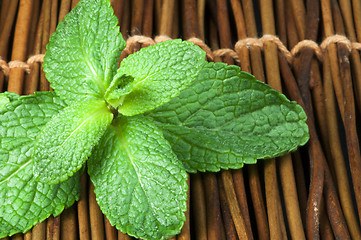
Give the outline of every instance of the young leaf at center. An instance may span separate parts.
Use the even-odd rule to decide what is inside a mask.
[[[123,116],[110,126],[99,143],[95,148],[88,162],[88,172],[95,187],[95,192],[98,204],[111,223],[123,232],[138,238],[159,240],[168,238],[179,233],[185,219],[187,192],[187,175],[183,167],[172,151],[170,145],[164,138],[162,133],[149,118],[141,116],[125,117]]]
[[[53,184],[58,183],[65,180],[81,168],[91,153],[92,149],[98,142],[106,130],[107,126],[112,122],[113,115],[104,101],[92,100],[93,101],[79,102],[67,107],[46,124],[43,130],[39,135],[35,144],[34,157],[35,162],[34,171],[38,181]]]
[[[129,56],[121,62],[121,65],[115,78],[122,75],[132,76],[134,79],[132,91],[124,97],[124,100],[118,110],[122,115],[130,116],[145,112],[153,109],[167,102],[171,99],[175,97],[193,81],[205,63],[205,52],[191,42],[182,41],[178,39],[164,42],[145,48]]]
[[[105,99],[110,105],[116,109],[117,108],[123,103],[125,96],[125,95],[129,94],[132,90],[134,85],[134,78],[130,76],[124,75],[116,75],[116,76],[111,83],[105,94]]]

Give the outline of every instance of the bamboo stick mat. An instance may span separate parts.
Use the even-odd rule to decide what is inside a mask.
[[[190,39],[207,51],[208,60],[219,61],[239,65],[245,71],[253,73],[257,79],[266,82],[303,105],[308,115],[308,123],[310,130],[310,141],[306,146],[293,153],[276,159],[262,160],[256,165],[249,165],[240,170],[224,171],[217,173],[203,173],[190,175],[189,208],[185,225],[181,233],[172,239],[351,239],[361,239],[360,223],[361,209],[361,159],[359,146],[361,102],[361,61],[359,52],[361,39],[361,0],[355,0],[199,0],[112,0],[122,34],[129,44],[121,58],[150,44],[172,38]],[[21,94],[31,94],[35,91],[49,90],[49,85],[41,68],[40,58],[30,57],[45,52],[45,47],[58,22],[77,4],[78,0],[0,0],[0,91],[9,91]],[[82,187],[80,201],[57,217],[51,217],[25,234],[18,234],[8,239],[65,239],[116,239],[123,240],[132,238],[117,231],[102,214],[96,204],[92,186],[85,174],[80,181]]]

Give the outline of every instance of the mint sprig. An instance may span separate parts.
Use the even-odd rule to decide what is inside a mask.
[[[44,61],[44,70],[55,92],[39,93],[32,96],[19,97],[8,93],[0,93],[0,237],[26,231],[32,226],[52,214],[57,215],[77,199],[79,170],[88,164],[88,173],[95,187],[96,198],[100,207],[111,223],[123,232],[138,238],[149,239],[165,239],[179,233],[185,221],[187,191],[186,172],[207,171],[242,167],[244,163],[255,163],[257,159],[274,157],[294,150],[308,141],[308,131],[305,114],[301,107],[265,84],[255,80],[253,76],[240,71],[239,67],[218,63],[206,63],[204,51],[192,43],[180,40],[172,40],[142,49],[124,59],[118,69],[119,57],[126,44],[120,33],[109,0],[82,0],[65,18],[58,26],[49,43]]]

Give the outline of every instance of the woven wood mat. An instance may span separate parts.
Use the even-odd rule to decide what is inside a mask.
[[[208,61],[220,61],[241,66],[242,70],[249,72],[304,106],[308,115],[311,139],[309,143],[297,151],[277,159],[260,160],[258,164],[246,166],[242,169],[215,173],[202,173],[189,175],[189,205],[186,222],[181,233],[173,239],[325,239],[361,239],[360,223],[361,209],[361,160],[359,143],[361,103],[361,61],[359,52],[361,39],[361,0],[258,0],[111,0],[112,4],[119,21],[120,29],[128,44],[121,58],[142,48],[170,38],[180,38],[194,42],[206,51]],[[75,0],[0,0],[0,92],[9,91],[21,94],[31,94],[35,91],[47,91],[50,87],[41,68],[42,58],[49,38],[58,23],[79,1]],[[93,187],[86,174],[81,179],[82,191],[80,201],[57,217],[51,217],[25,234],[19,234],[7,239],[132,239],[111,226],[96,204]]]

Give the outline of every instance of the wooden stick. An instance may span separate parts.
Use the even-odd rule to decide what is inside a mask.
[[[279,195],[275,196],[278,198],[277,201],[278,205],[278,209],[280,220],[281,230],[283,238],[284,239],[288,238],[287,237],[286,223],[285,220],[283,212],[283,207],[281,203],[281,196]],[[277,187],[277,192],[280,192],[278,185]]]
[[[209,240],[217,240],[222,239],[222,234],[221,230],[222,224],[220,209],[219,195],[218,190],[216,177],[214,173],[205,173],[203,176],[203,182],[205,193],[206,204],[207,218],[207,235]]]
[[[279,193],[274,190],[277,189],[277,185],[276,168],[275,159],[269,159],[264,161],[264,165],[265,187],[267,207],[268,219],[269,226],[271,239],[282,239],[283,237],[282,229],[280,219],[276,193],[277,194]]]
[[[358,43],[359,42],[361,42],[361,2],[357,0],[352,0],[353,15],[355,24],[355,28],[357,36]]]
[[[246,26],[246,25],[243,14],[240,1],[238,0],[231,0],[231,4],[235,18],[236,23],[238,40],[239,40],[243,39],[247,37]],[[236,49],[237,52],[240,59],[241,68],[242,70],[250,73],[251,72],[251,68],[249,56],[249,51],[247,47],[243,47],[240,49]]]
[[[224,0],[217,0],[216,3],[217,23],[217,25],[219,33],[219,43],[221,48],[230,48],[234,46],[232,46],[231,37],[231,33],[229,24],[229,20],[227,2]],[[234,64],[234,62],[232,58],[228,56],[227,56],[223,58],[223,62],[224,62],[228,64]]]
[[[118,20],[118,25],[119,27],[122,19],[124,3],[124,0],[111,0],[111,5],[114,11],[114,14],[117,16]]]
[[[80,240],[90,240],[89,222],[89,218],[88,199],[88,193],[87,188],[88,190],[88,183],[87,185],[88,180],[86,172],[84,172],[80,178],[80,197],[77,205],[78,213],[79,234],[79,236]]]
[[[279,38],[286,47],[287,45],[287,40],[286,25],[285,4],[284,0],[276,0],[275,8],[276,12],[276,20],[277,22],[276,27]]]
[[[132,3],[132,14],[131,31],[131,35],[142,35],[142,24],[143,14],[144,4],[144,0],[133,0]]]
[[[346,222],[342,213],[341,206],[340,206],[338,198],[331,174],[328,168],[326,168],[325,175],[325,190],[326,207],[330,222],[332,229],[336,239],[351,239],[347,226]]]
[[[104,230],[103,215],[96,201],[96,197],[94,191],[94,185],[93,185],[90,180],[89,195],[89,209],[90,225],[91,235],[92,239],[103,240],[104,238]]]
[[[40,18],[41,7],[42,5],[40,0],[34,0],[32,12],[32,16],[34,16],[31,23],[29,31],[27,47],[27,52],[26,56],[30,56],[33,52],[35,43],[34,43],[38,25],[38,22]]]
[[[228,203],[229,209],[234,223],[237,233],[239,239],[253,239],[252,232],[253,231],[249,228],[248,228],[244,219],[244,215],[241,211],[239,207],[236,194],[234,188],[233,182],[232,175],[230,171],[222,171],[221,174],[222,178],[227,201]]]
[[[192,37],[198,37],[199,35],[197,21],[196,0],[184,0],[182,1],[183,19],[183,29],[184,39],[188,39]]]
[[[61,226],[60,224],[61,230],[61,240],[76,240],[78,237],[78,227],[76,213],[77,215],[77,210],[75,205],[74,205],[69,208],[64,210],[64,211],[61,215]]]
[[[47,227],[46,236],[47,240],[59,240],[60,238],[60,216],[55,217],[51,216],[47,219]]]
[[[188,195],[187,202],[187,210],[185,214],[186,218],[186,222],[184,224],[180,233],[178,234],[177,239],[178,240],[189,240],[191,239],[190,226],[190,197],[191,199],[190,192],[191,192],[190,185],[190,177],[188,173],[187,185],[188,185],[187,197]]]
[[[287,45],[288,45],[288,49],[291,49],[301,40],[298,33],[296,25],[294,13],[292,11],[291,1],[286,1],[285,3],[286,9],[290,9],[290,11],[286,11],[286,19],[287,36],[288,40]],[[296,68],[297,70],[300,63],[300,58],[296,57],[294,57],[292,63],[296,71]],[[301,4],[304,8],[303,3],[301,3]],[[304,24],[306,23],[301,23]]]
[[[330,209],[330,206],[334,205],[331,200],[337,198],[333,184],[332,178],[330,174],[326,163],[325,166],[325,196],[326,194],[325,202],[327,212],[330,216],[328,217],[322,216],[325,215],[325,214],[322,209],[320,220],[321,237],[326,234],[326,235],[330,235],[331,223],[333,226],[331,227],[335,230],[335,235],[338,235],[339,230],[336,228],[338,228],[337,223],[335,226],[335,222],[339,222],[339,219],[334,217],[338,217],[340,216],[335,216],[335,213],[340,213],[342,209],[338,209],[338,200],[334,200],[337,206],[336,208]],[[324,78],[331,75],[332,74],[328,74],[330,70],[329,69],[329,65],[327,60],[325,61],[324,62],[324,71],[328,71],[324,73]],[[333,196],[326,196],[330,194]],[[343,224],[338,225],[342,227]],[[333,217],[331,217],[332,214]]]
[[[18,15],[16,25],[14,37],[12,57],[12,60],[18,60],[22,61],[26,60],[27,46],[27,40],[29,32],[29,26],[31,23],[31,16],[33,4],[33,0],[21,0],[20,3]],[[24,74],[24,69],[12,68],[10,71],[8,87],[8,91],[11,92],[22,94]]]
[[[122,19],[120,25],[121,26],[120,28],[124,39],[127,39],[129,33],[130,23],[130,16],[131,18],[130,9],[130,4],[129,0],[125,0],[123,10]]]
[[[293,14],[292,14],[294,18],[298,34],[301,40],[305,39],[306,31],[306,12],[304,4],[304,2],[299,0],[292,0],[290,1],[291,5]]]
[[[144,7],[143,26],[142,31],[143,29],[143,35],[146,36],[150,37],[152,36],[153,28],[153,14],[154,0],[145,0]]]
[[[3,0],[0,5],[0,22],[3,23],[4,23],[6,18],[8,14],[10,4],[11,0]],[[5,24],[1,24],[0,27],[0,33],[1,33],[3,28]]]
[[[337,59],[337,49],[335,44],[330,44],[328,45],[328,49],[330,60],[331,70],[332,74],[332,78],[334,85],[335,92],[337,97],[338,107],[339,107],[342,118],[343,120],[344,118],[344,97],[341,84],[341,78],[338,64]],[[334,35],[334,27],[332,17],[332,10],[330,0],[321,0],[321,4],[322,14],[324,26],[325,36],[328,37]]]
[[[69,13],[71,6],[71,0],[62,0],[61,3],[59,14],[58,22],[62,21],[64,19],[65,15]]]
[[[310,151],[309,149],[311,170],[310,174],[311,180],[309,191],[309,196],[307,205],[306,222],[306,234],[308,238],[314,238],[319,239],[319,227],[320,221],[319,214],[321,207],[321,203],[323,188],[323,184],[324,168],[323,163],[320,159],[320,157],[315,157],[315,153],[319,155],[323,152],[317,152],[320,147],[318,138],[313,128],[310,138]],[[298,66],[302,67],[296,70],[297,76],[297,81],[301,91],[303,101],[307,110],[307,114],[312,119],[307,122],[312,125],[311,128],[314,126],[313,117],[311,110],[309,87],[310,71],[312,55],[312,51],[305,49],[300,58],[300,63],[305,63]],[[319,1],[308,1],[307,4],[308,8],[307,17],[307,32],[303,34],[303,27],[299,27],[298,35],[303,36],[309,39],[316,40],[317,34],[319,7]],[[305,23],[299,18],[296,19],[296,25],[300,26]],[[288,67],[286,65],[282,69],[286,72],[282,75],[286,77]],[[298,5],[302,7],[302,3],[297,2]],[[295,91],[293,87],[289,92],[290,91]],[[321,159],[324,157],[322,154]]]
[[[320,220],[320,235],[321,239],[334,239],[334,237],[329,219],[328,218],[326,209],[325,204],[324,198],[323,198],[321,203]]]
[[[310,73],[311,81],[310,79],[312,98],[313,105],[315,109],[315,113],[318,121],[318,126],[320,133],[320,137],[325,147],[326,156],[327,154],[328,156],[330,151],[329,147],[328,140],[329,131],[327,129],[327,125],[326,123],[329,116],[326,115],[324,93],[323,85],[321,77],[320,71],[317,60],[315,58],[311,59],[311,70],[310,68],[311,74]],[[302,60],[300,57],[300,62],[302,62]],[[313,53],[308,53],[311,54]]]
[[[218,175],[218,182],[219,192],[220,202],[222,214],[223,223],[227,239],[237,239],[237,234],[233,220],[231,215],[229,206],[226,195],[222,178]]]
[[[270,239],[269,225],[268,222],[267,215],[265,207],[263,194],[261,185],[260,180],[258,168],[256,165],[249,165],[248,167],[249,179],[249,183],[250,187],[253,206],[257,224],[257,231],[259,239]]]
[[[1,24],[0,29],[0,55],[3,59],[7,59],[8,46],[8,42],[10,37],[10,32],[12,28],[15,17],[16,11],[18,4],[18,0],[13,1],[9,0],[6,0],[2,2],[2,6],[0,16],[0,22],[6,24]],[[3,91],[5,79],[4,71],[0,71],[0,91]]]
[[[299,200],[299,206],[301,214],[303,224],[305,225],[306,221],[306,217],[307,199],[307,190],[304,173],[305,174],[304,168],[302,163],[307,161],[309,160],[307,159],[302,159],[300,152],[301,151],[297,151],[293,153],[293,161],[295,168],[294,167],[295,170],[296,188]]]
[[[45,240],[46,238],[46,221],[39,223],[33,227],[32,232],[32,239],[41,240]]]
[[[50,20],[49,37],[55,32],[58,21],[58,0],[52,0],[51,6],[51,10],[50,15],[51,13],[50,19],[52,20]]]
[[[71,8],[73,8],[81,1],[79,0],[72,0],[72,4]]]
[[[138,0],[134,1],[131,1],[132,5],[131,23],[130,32],[131,36],[138,35],[142,35],[142,30],[143,14],[144,4],[144,0]],[[140,44],[135,43],[133,47],[132,52],[136,52],[137,51],[141,48]]]
[[[106,240],[116,240],[117,238],[117,231],[115,227],[111,226],[110,222],[109,221],[105,215],[104,216],[104,222],[105,228]]]
[[[3,92],[4,87],[5,77],[3,73],[4,72],[0,72],[0,92]]]
[[[44,3],[42,11],[44,11],[44,16],[43,29],[42,36],[41,53],[45,53],[46,49],[46,46],[49,40],[50,35],[51,17],[51,8],[52,0],[44,0]],[[40,75],[40,91],[48,91],[49,89],[49,83],[46,78],[43,70],[41,70]]]
[[[23,234],[19,233],[17,234],[16,234],[10,238],[12,239],[10,240],[23,240]]]
[[[237,31],[237,35],[239,40],[247,37],[247,32],[246,25],[244,17],[242,10],[241,2],[238,0],[231,0],[231,5],[234,15],[236,26]]]
[[[180,9],[180,3],[179,1],[175,1],[175,5],[173,9],[173,20],[171,33],[170,37],[173,39],[179,38],[179,34],[180,28],[179,29],[180,15],[180,11],[176,11],[176,9]]]
[[[0,33],[0,56],[4,58],[5,59],[7,59],[8,48],[10,36],[13,27],[18,6],[19,0],[7,0],[11,2],[10,3],[6,16],[5,21],[1,22],[6,24],[4,24],[2,30]]]
[[[32,233],[30,229],[29,231],[24,234],[24,240],[32,240]]]
[[[295,23],[294,16],[293,12],[288,10],[287,12],[286,10],[286,20],[287,36],[288,42],[287,40],[288,49],[292,49],[299,41],[299,38]],[[290,9],[291,7],[291,3],[290,1],[286,1],[286,9]]]
[[[34,63],[31,68],[31,72],[30,73],[26,78],[24,93],[27,95],[29,94],[33,94],[38,89],[40,72],[41,67],[40,63]],[[35,35],[35,39],[33,49],[33,53],[31,54],[39,54],[41,50],[41,45],[42,33],[44,18],[44,11],[41,11],[40,14],[39,20],[38,22],[37,31]],[[42,10],[43,9],[45,2],[43,2],[42,6]]]
[[[154,8],[155,12],[155,34],[159,34],[160,33],[160,29],[162,12],[162,8],[163,4],[162,5],[162,0],[155,0],[155,10]]]
[[[249,214],[246,191],[245,186],[243,174],[243,169],[238,169],[236,170],[232,170],[232,174],[234,186],[234,188],[237,198],[237,202],[238,200],[240,211],[241,209],[242,216],[246,216],[244,218],[246,228],[248,232],[251,236],[253,235],[251,225]]]
[[[218,32],[218,28],[217,24],[218,19],[217,12],[217,1],[211,0],[206,0],[206,9],[207,13],[205,22],[206,21],[210,23],[209,27],[209,31],[212,29],[217,32]],[[208,37],[209,41],[219,40],[218,33],[214,34],[213,34]],[[217,36],[216,39],[213,39],[212,37],[213,35]],[[213,24],[216,27],[212,28]]]
[[[283,156],[278,159],[279,163],[280,176],[282,185],[285,204],[288,222],[292,238],[295,239],[305,239],[305,233],[304,235],[303,225],[300,212],[296,186],[295,177],[293,173],[293,167],[291,155],[287,154],[288,155]]]
[[[118,232],[118,240],[128,240],[132,239],[130,236],[119,231]]]
[[[205,26],[204,22],[205,16],[205,0],[198,0],[197,3],[197,13],[198,19],[197,19],[199,34],[199,38],[203,40],[205,39]]]
[[[190,206],[192,210],[191,212],[193,216],[193,225],[196,226],[194,230],[195,232],[195,238],[201,240],[207,240],[206,209],[205,203],[204,192],[202,184],[202,180],[200,174],[192,174],[191,177],[191,206]]]
[[[171,36],[172,32],[172,28],[174,19],[173,16],[174,16],[175,4],[176,2],[172,0],[166,0],[163,2],[161,16],[160,28],[159,33],[160,35]]]

